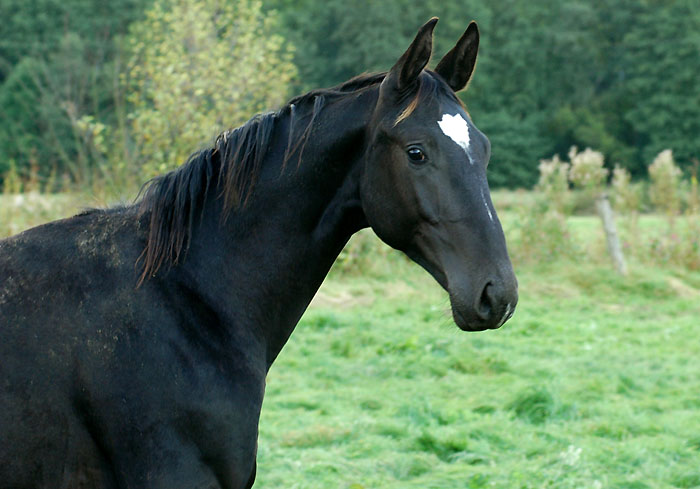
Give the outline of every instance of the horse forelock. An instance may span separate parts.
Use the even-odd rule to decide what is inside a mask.
[[[458,104],[466,110],[466,108],[461,100],[440,76],[433,72],[427,71],[425,76],[418,77],[418,88],[411,91],[412,96],[410,100],[394,121],[394,127],[412,115],[420,104],[431,98],[443,96]]]

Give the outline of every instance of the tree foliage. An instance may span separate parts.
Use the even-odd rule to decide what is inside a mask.
[[[459,36],[471,18],[477,19],[482,33],[479,62],[469,90],[461,94],[476,124],[491,138],[493,151],[488,178],[497,186],[532,186],[537,180],[537,160],[555,152],[564,156],[572,145],[602,150],[611,169],[615,163],[628,168],[635,177],[644,177],[648,163],[662,148],[673,147],[681,166],[687,168],[693,156],[700,154],[699,130],[700,84],[690,81],[700,79],[700,12],[694,0],[546,0],[493,2],[486,0],[429,0],[418,4],[404,0],[389,2],[362,2],[361,8],[348,8],[339,0],[294,2],[287,0],[269,0],[268,4],[280,10],[287,28],[286,35],[297,40],[299,48],[296,59],[304,87],[335,84],[360,70],[387,70],[408,43],[416,27],[433,15],[442,17],[436,35],[436,55],[444,53]]]
[[[37,167],[39,174],[46,175],[54,171],[68,175],[74,180],[82,180],[91,174],[93,161],[86,149],[76,122],[86,114],[92,114],[112,124],[116,122],[117,105],[115,85],[119,69],[119,38],[150,1],[116,0],[105,2],[94,0],[2,0],[0,6],[0,93],[0,179],[12,159],[21,175],[30,173],[29,167]]]
[[[617,164],[636,178],[646,178],[646,167],[661,150],[671,148],[680,168],[686,171],[700,154],[700,15],[696,0],[504,0],[427,0],[423,2],[359,0],[351,5],[341,0],[161,0],[144,16],[152,1],[116,0],[107,3],[94,0],[5,0],[0,6],[0,96],[0,174],[12,159],[20,169],[39,164],[45,174],[53,168],[75,176],[94,167],[101,157],[131,165],[134,155],[140,162],[161,160],[148,168],[150,172],[176,164],[221,129],[238,124],[258,111],[277,106],[291,89],[298,92],[336,84],[363,71],[387,71],[410,42],[418,26],[434,15],[441,18],[435,41],[436,59],[451,48],[471,19],[477,19],[482,34],[479,62],[469,90],[460,93],[474,121],[493,142],[489,179],[494,186],[533,186],[538,179],[537,161],[555,153],[564,157],[572,145],[601,151],[610,170]],[[119,143],[120,157],[93,150],[95,121],[101,122],[106,145]],[[132,62],[124,67],[120,37],[130,25]],[[117,82],[121,72],[127,84]],[[123,89],[132,94],[124,101]]]
[[[29,167],[36,167],[44,175],[53,171],[65,172],[75,180],[80,180],[90,172],[90,164],[75,124],[82,114],[99,108],[101,114],[105,106],[111,105],[108,79],[111,67],[97,68],[86,61],[83,42],[75,33],[68,33],[60,39],[57,51],[46,59],[25,57],[13,69],[0,88],[0,107],[9,124],[0,125],[0,172],[12,159],[25,174]]]
[[[697,2],[690,0],[647,2],[640,11],[636,21],[637,28],[629,32],[624,39],[627,48],[624,67],[627,79],[624,96],[628,103],[625,120],[635,138],[634,144],[643,160],[650,161],[658,153],[667,148],[672,148],[676,160],[687,169],[692,157],[700,157],[700,47],[700,15]]]
[[[188,155],[224,129],[242,124],[253,114],[281,104],[287,96],[287,89],[297,70],[292,62],[293,47],[276,33],[277,21],[275,14],[263,15],[261,2],[256,0],[158,0],[141,21],[133,26],[130,42],[132,54],[128,69],[132,127],[141,163],[153,174],[183,163]]]

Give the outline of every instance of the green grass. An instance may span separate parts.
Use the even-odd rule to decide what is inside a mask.
[[[452,324],[446,295],[423,271],[394,253],[381,248],[382,263],[363,275],[334,270],[269,374],[260,432],[258,487],[338,488],[659,488],[700,487],[700,306],[700,273],[635,267],[625,279],[614,274],[606,264],[585,261],[518,268],[521,297],[516,316],[499,331],[463,334]],[[684,283],[686,294],[678,293],[678,282]]]
[[[699,488],[700,480],[700,272],[651,266],[646,262],[632,260],[628,278],[615,275],[602,251],[604,245],[596,218],[578,216],[569,221],[583,251],[578,256],[541,263],[515,261],[521,292],[516,316],[498,331],[463,333],[452,324],[447,296],[420,267],[376,242],[367,232],[360,233],[332,272],[270,372],[261,420],[256,488],[362,488],[635,489]],[[503,213],[507,236],[515,214]],[[517,256],[517,241],[510,246]]]

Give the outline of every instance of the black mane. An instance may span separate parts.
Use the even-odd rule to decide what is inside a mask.
[[[255,183],[268,144],[280,113],[268,113],[255,116],[239,128],[221,133],[217,138],[214,147],[199,151],[190,156],[184,165],[168,173],[153,179],[145,185],[140,205],[140,214],[150,213],[148,239],[147,246],[142,255],[144,259],[144,269],[141,280],[156,273],[166,260],[176,264],[188,246],[193,223],[210,191],[219,191],[226,212],[237,206],[244,204]]]

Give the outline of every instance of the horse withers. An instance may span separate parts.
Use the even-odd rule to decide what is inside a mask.
[[[455,93],[467,85],[476,62],[479,33],[474,22],[433,71],[425,69],[431,55],[435,18],[421,28],[412,44],[387,73],[360,76],[331,89],[313,91],[296,98],[276,112],[256,116],[240,128],[221,134],[213,147],[194,153],[183,166],[152,181],[136,205],[89,212],[40,226],[0,242],[0,488],[250,488],[254,482],[258,424],[266,374],[351,234],[369,225],[380,238],[424,267],[449,293],[454,319],[462,330],[498,328],[513,314],[517,300],[517,285],[485,177],[491,147],[485,136],[476,128]]]

